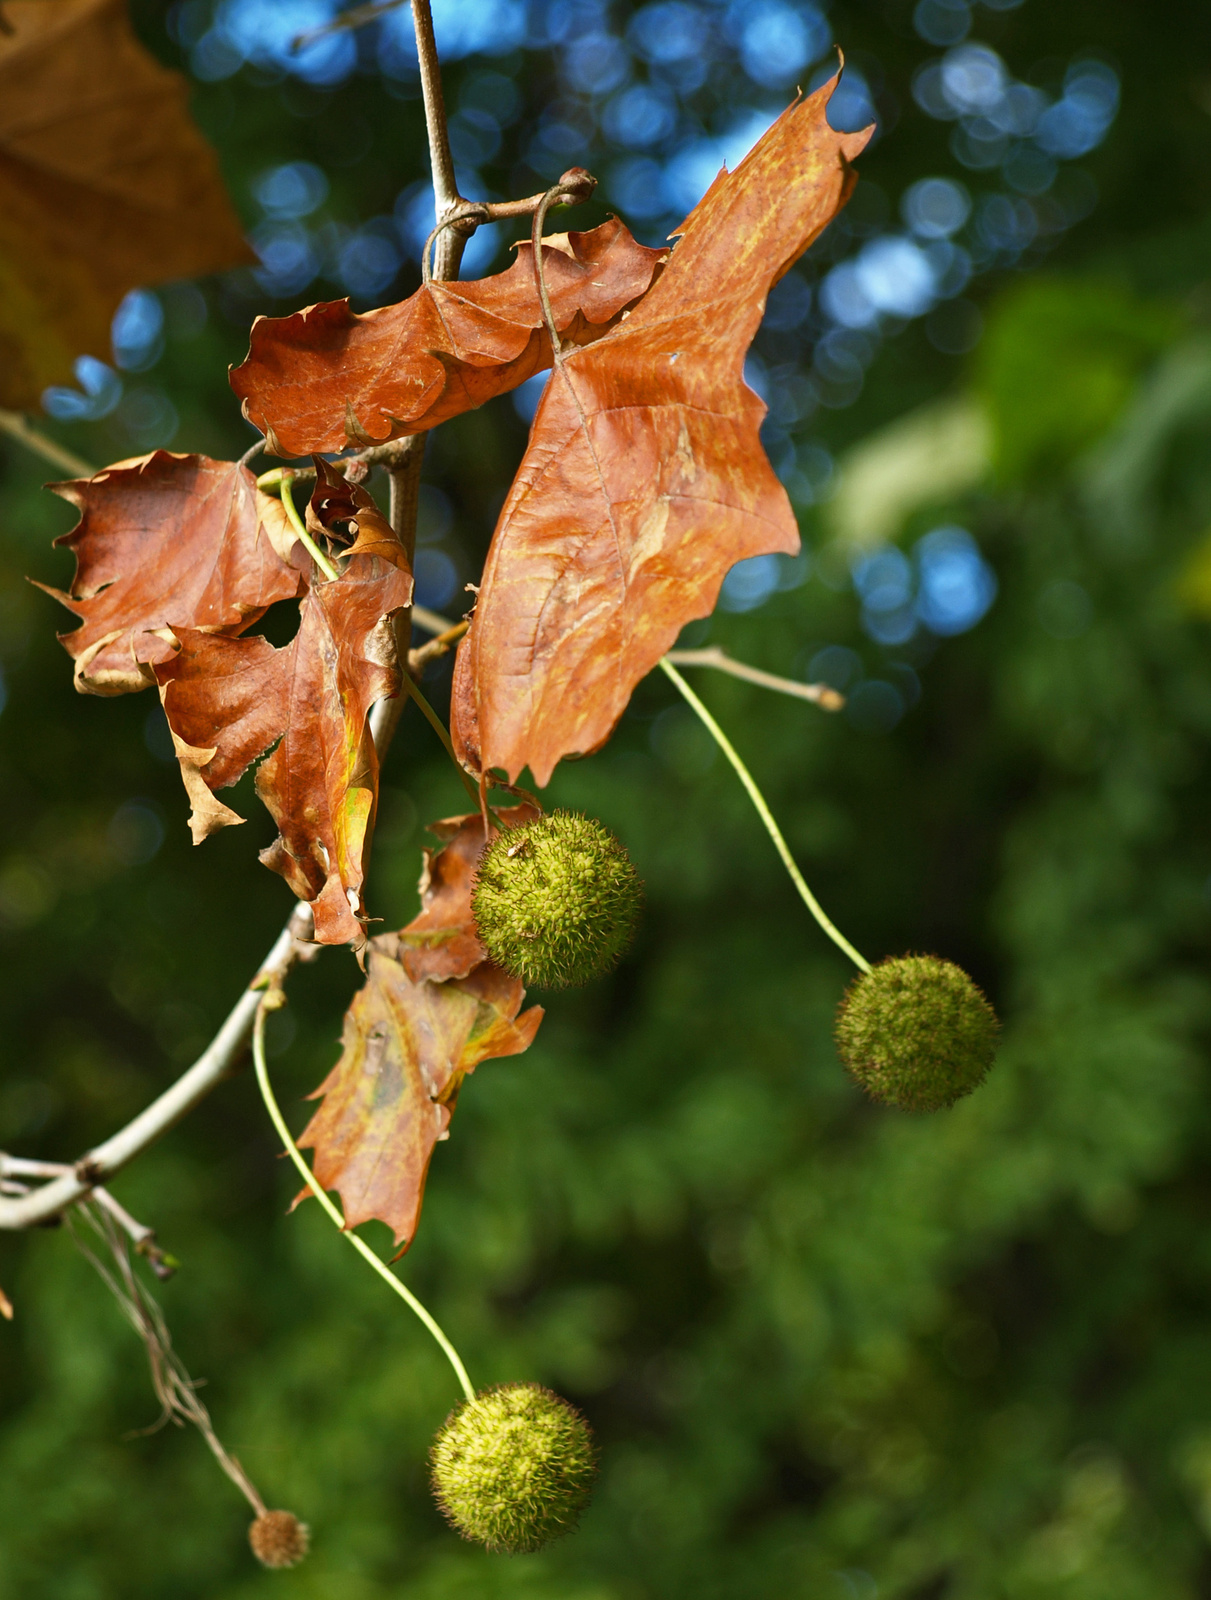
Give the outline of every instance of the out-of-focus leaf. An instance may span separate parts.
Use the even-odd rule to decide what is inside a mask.
[[[475,868],[487,840],[482,816],[478,812],[431,823],[428,830],[444,842],[440,850],[425,850],[425,864],[420,883],[422,910],[399,935],[400,957],[408,977],[414,982],[465,977],[488,956],[476,933],[471,906],[471,894]],[[513,808],[498,808],[496,814],[510,827],[532,820],[540,813],[528,802]]]
[[[259,492],[252,474],[239,464],[159,451],[135,461],[115,464],[93,477],[50,486],[80,510],[80,522],[57,542],[74,551],[78,567],[68,593],[39,584],[83,620],[81,628],[60,637],[74,662],[75,687],[86,694],[115,695],[139,690],[155,684],[154,666],[172,659],[178,627],[235,635],[256,622],[275,601],[297,597],[306,585],[302,571],[290,563],[295,534],[286,531],[282,505]]]
[[[994,306],[978,350],[977,381],[993,426],[995,468],[1004,481],[1017,482],[1060,470],[1107,431],[1125,407],[1143,367],[1175,338],[1181,327],[1181,316],[1167,303],[1139,299],[1112,282],[1076,277],[1028,280],[1015,287]]]
[[[493,536],[471,631],[459,649],[452,715],[459,754],[473,771],[500,768],[515,778],[527,764],[541,785],[563,755],[592,752],[608,738],[632,691],[690,620],[710,614],[727,569],[747,556],[798,549],[799,535],[790,501],[763,452],[758,433],[766,407],[742,379],[745,353],[760,324],[769,290],[834,217],[855,185],[850,163],[871,133],[837,134],[825,119],[835,80],[785,112],[731,175],[722,172],[682,226],[682,239],[658,282],[620,326],[588,348],[573,351],[557,364],[535,419],[529,446]]]
[[[265,434],[270,449],[285,456],[333,451],[421,432],[517,386],[552,363],[551,348],[536,287],[531,244],[524,243],[509,270],[479,281],[429,283],[402,303],[356,316],[346,300],[318,304],[285,318],[257,318],[252,328],[249,357],[230,376],[247,418]],[[582,345],[601,337],[648,289],[667,252],[640,246],[621,222],[613,218],[590,232],[551,236],[543,245],[544,270],[556,326],[564,343]]]
[[[338,579],[315,586],[303,602],[299,632],[289,645],[277,650],[263,638],[235,639],[193,630],[177,630],[180,652],[155,668],[193,813],[190,823],[196,843],[218,828],[244,820],[212,796],[214,790],[237,781],[253,760],[281,740],[257,772],[256,789],[280,828],[279,839],[260,855],[263,862],[286,878],[295,894],[313,904],[317,942],[364,944],[364,915],[361,894],[377,799],[378,767],[367,718],[373,701],[399,692],[399,670],[391,617],[411,602],[412,580],[406,568],[373,556],[353,555]]]
[[[254,259],[225,192],[213,152],[188,116],[188,83],[152,59],[131,31],[124,0],[7,0],[4,13],[12,32],[0,34],[0,405],[17,410],[34,407],[47,384],[70,381],[74,358],[84,352],[108,358],[112,315],[125,294],[134,287],[211,272]]]
[[[323,1187],[339,1190],[348,1226],[375,1218],[391,1225],[397,1245],[408,1246],[415,1234],[429,1162],[436,1143],[445,1138],[463,1077],[485,1059],[519,1054],[531,1045],[544,1012],[537,1006],[519,1015],[525,992],[521,984],[487,959],[474,933],[470,899],[471,874],[485,841],[484,821],[478,813],[434,823],[430,829],[446,842],[440,851],[426,853],[421,913],[402,931],[371,940],[367,978],[345,1017],[342,1057],[316,1093],[325,1099],[298,1143],[315,1149],[314,1170]],[[536,811],[527,803],[503,814],[509,825],[529,819]]]
[[[977,486],[990,472],[991,428],[983,405],[968,394],[921,406],[861,440],[838,461],[835,485],[822,510],[831,535],[851,550],[894,542],[910,515],[933,502],[944,502]]]

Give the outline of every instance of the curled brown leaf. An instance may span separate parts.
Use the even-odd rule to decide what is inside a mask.
[[[136,691],[155,684],[154,667],[172,658],[177,627],[235,635],[257,622],[274,602],[299,596],[307,585],[300,563],[291,565],[294,536],[283,533],[281,505],[259,492],[251,472],[236,463],[158,451],[144,457],[114,465],[91,477],[49,486],[81,511],[78,525],[55,542],[73,550],[78,566],[68,593],[38,584],[84,621],[79,629],[59,637],[73,660],[76,689],[88,694],[113,695]]]
[[[288,456],[336,451],[418,433],[513,388],[551,364],[551,349],[536,288],[531,245],[521,244],[514,263],[503,273],[470,282],[429,282],[403,303],[355,315],[346,300],[319,304],[284,318],[256,318],[246,361],[231,372],[231,382],[248,420],[265,434],[270,450]],[[667,252],[638,245],[624,225],[613,218],[590,232],[553,236],[544,241],[543,259],[556,325],[564,344],[580,345],[598,338],[647,291]]]
[[[391,618],[411,602],[412,580],[408,570],[374,556],[352,555],[338,579],[316,586],[303,601],[299,630],[292,643],[278,650],[262,637],[231,638],[196,630],[178,630],[180,650],[155,670],[193,809],[191,825],[196,843],[219,827],[244,820],[213,797],[213,791],[233,783],[276,741],[276,747],[257,772],[256,789],[279,827],[279,839],[260,855],[265,864],[285,877],[297,896],[312,903],[317,942],[363,944],[365,915],[361,898],[377,800],[377,759],[367,720],[373,701],[399,693],[400,673]]]
[[[394,935],[371,940],[366,983],[354,998],[345,1019],[341,1058],[315,1094],[324,1100],[298,1142],[314,1150],[314,1170],[322,1187],[339,1191],[348,1227],[376,1218],[391,1226],[397,1246],[407,1247],[415,1236],[430,1159],[437,1142],[445,1138],[463,1078],[484,1060],[521,1054],[532,1042],[544,1012],[536,1006],[519,1015],[524,996],[522,985],[489,962],[480,962],[464,979],[413,982],[394,955]]]
[[[396,533],[367,490],[359,484],[346,478],[338,467],[315,454],[316,482],[307,510],[308,531],[335,535],[343,545],[349,542],[347,552],[351,555],[377,555],[399,567],[408,568],[407,554]]]

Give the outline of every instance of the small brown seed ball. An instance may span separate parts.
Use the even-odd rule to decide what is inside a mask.
[[[251,1525],[249,1531],[249,1542],[256,1559],[266,1568],[285,1568],[297,1565],[308,1554],[310,1537],[309,1528],[290,1512],[283,1510],[272,1510],[260,1514]]]

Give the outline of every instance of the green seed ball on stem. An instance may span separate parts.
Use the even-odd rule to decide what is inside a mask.
[[[498,833],[481,857],[473,887],[472,904],[479,936],[494,962],[525,983],[554,988],[582,985],[612,969],[632,940],[642,906],[644,888],[622,844],[600,822],[578,814],[556,810],[527,824]]]
[[[932,1111],[950,1106],[980,1085],[994,1061],[999,1030],[997,1015],[971,978],[960,967],[932,955],[889,958],[858,977],[848,990],[837,1015],[836,1040],[841,1059],[854,1078],[874,1099],[910,1111]]]
[[[430,1455],[434,1496],[447,1519],[463,1537],[498,1553],[534,1552],[574,1527],[589,1497],[597,1466],[589,1424],[573,1406],[545,1387],[531,1383],[515,1383],[487,1389],[455,1408],[434,1440]]]

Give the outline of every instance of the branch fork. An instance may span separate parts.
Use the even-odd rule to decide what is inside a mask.
[[[575,167],[567,170],[552,189],[517,200],[502,202],[481,202],[458,198],[450,204],[427,239],[422,254],[422,278],[425,283],[431,282],[432,275],[429,269],[429,252],[435,241],[445,230],[452,229],[469,238],[480,225],[516,217],[545,215],[551,205],[571,206],[583,203],[591,197],[597,185],[597,179],[584,168]]]

